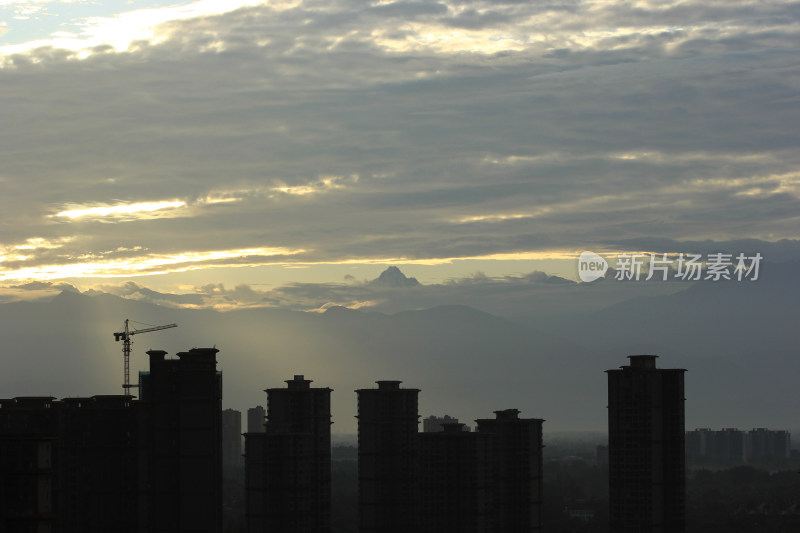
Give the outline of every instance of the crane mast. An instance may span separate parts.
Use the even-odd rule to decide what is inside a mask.
[[[123,341],[124,374],[123,395],[130,395],[130,388],[137,386],[130,384],[130,362],[131,346],[132,342],[131,337],[136,334],[144,333],[166,329],[177,327],[177,324],[170,324],[140,329],[131,329],[129,325],[129,318],[124,321],[124,331],[114,333],[115,341]]]

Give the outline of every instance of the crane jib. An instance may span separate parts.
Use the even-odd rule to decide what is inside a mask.
[[[125,330],[121,332],[114,332],[115,341],[123,341],[124,376],[123,388],[123,392],[126,396],[130,394],[130,388],[135,387],[130,382],[129,370],[131,347],[132,342],[130,336],[140,333],[144,333],[177,327],[177,324],[170,324],[140,329],[135,329],[131,331],[129,328],[129,319],[125,319]]]

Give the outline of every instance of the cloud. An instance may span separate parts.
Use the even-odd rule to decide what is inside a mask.
[[[195,307],[203,304],[203,300],[201,296],[196,294],[173,294],[156,291],[129,281],[121,285],[100,285],[101,291],[87,291],[87,294],[108,293],[130,299],[144,301],[155,304],[170,307]]]
[[[800,205],[796,78],[797,5],[790,3],[646,3],[414,2],[369,4],[345,0],[334,2],[273,2],[260,5],[196,3],[191,9],[92,21],[76,46],[61,48],[59,42],[2,52],[0,120],[15,127],[0,130],[0,242],[2,279],[121,276],[248,264],[447,263],[461,258],[518,259],[567,254],[626,242],[755,239],[766,242],[798,239],[796,217]],[[102,32],[123,20],[147,31],[121,45]],[[15,249],[30,238],[58,244],[58,248]],[[276,255],[241,250],[289,250]]]
[[[304,252],[304,250],[295,250],[279,248],[261,248],[191,251],[169,254],[139,254],[137,249],[122,248],[97,254],[85,254],[77,256],[62,254],[56,257],[60,261],[50,264],[38,264],[27,266],[31,257],[27,256],[11,256],[15,261],[8,268],[0,269],[0,281],[29,280],[51,280],[67,278],[99,277],[105,278],[142,276],[175,272],[183,272],[200,269],[226,267],[248,267],[279,262],[292,255]]]
[[[291,186],[285,185],[276,186],[271,188],[271,192],[294,196],[302,196],[325,193],[327,192],[346,188],[350,184],[355,184],[358,180],[358,175],[353,174],[347,178],[339,176],[322,176],[317,180],[313,181],[306,185],[295,185]]]
[[[96,218],[136,218],[144,216],[151,216],[155,212],[166,210],[172,210],[186,206],[185,202],[181,201],[162,201],[160,202],[145,202],[130,204],[122,204],[107,206],[71,206],[71,208],[55,214],[54,217],[65,217],[70,219],[74,219],[87,217]]]
[[[119,285],[105,284],[96,287],[101,291],[125,297],[173,307],[210,308],[226,311],[249,308],[277,308],[308,312],[323,312],[333,307],[340,307],[390,313],[411,309],[424,309],[442,305],[466,305],[503,316],[525,319],[550,320],[575,312],[584,313],[638,296],[674,293],[689,287],[687,282],[596,283],[592,287],[538,271],[512,276],[488,276],[478,271],[471,276],[453,278],[440,283],[424,284],[406,276],[399,268],[391,265],[373,279],[359,281],[346,278],[344,283],[289,283],[265,291],[243,284],[228,289],[221,282],[183,289],[179,294],[154,291],[132,282]]]
[[[80,292],[77,288],[68,283],[62,282],[51,283],[51,282],[36,281],[17,285],[0,286],[0,303],[51,299],[63,291],[76,292]]]
[[[62,31],[54,32],[52,38],[0,47],[0,54],[23,53],[32,49],[51,46],[73,51],[81,58],[86,57],[99,47],[109,46],[118,51],[126,50],[134,41],[141,40],[158,39],[157,29],[159,25],[170,22],[212,15],[229,11],[245,6],[262,3],[258,0],[198,0],[188,4],[139,9],[123,12],[112,17],[94,16],[87,18],[82,24],[80,34]],[[57,0],[23,0],[7,2],[15,5],[14,10],[18,18],[38,14],[48,14],[47,4]],[[272,5],[280,5],[279,1]]]
[[[60,282],[54,283],[37,281],[9,287],[15,289],[20,289],[28,291],[54,290],[61,291],[65,290],[73,292],[80,292],[77,288],[68,283]]]

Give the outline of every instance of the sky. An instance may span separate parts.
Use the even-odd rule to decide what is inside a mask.
[[[485,279],[510,287],[542,281],[534,271],[576,280],[577,256],[586,249],[600,253],[761,252],[768,261],[800,260],[800,185],[798,44],[800,3],[724,1],[518,1],[368,2],[361,0],[291,1],[205,0],[194,2],[0,0],[0,293],[4,301],[42,294],[68,286],[145,298],[148,291],[192,305],[224,308],[264,305],[312,309],[333,303],[370,309],[373,296],[336,298],[337,287],[366,286],[391,264],[423,283],[460,287]],[[310,301],[302,288],[324,285],[327,297]]]

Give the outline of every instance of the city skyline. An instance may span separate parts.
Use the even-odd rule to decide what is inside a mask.
[[[684,369],[656,369],[657,355],[629,355],[630,364],[608,371],[608,446],[597,446],[594,460],[586,460],[592,441],[572,440],[583,452],[556,449],[545,463],[542,418],[522,418],[517,408],[494,410],[495,418],[477,419],[474,432],[450,417],[427,417],[428,427],[420,428],[418,389],[400,387],[401,381],[378,380],[377,387],[354,390],[358,412],[358,461],[355,471],[344,447],[331,444],[330,387],[311,387],[312,380],[301,374],[285,381],[287,387],[267,388],[267,414],[263,428],[253,419],[254,432],[245,433],[245,465],[226,457],[230,443],[241,453],[241,412],[222,408],[223,372],[217,369],[217,348],[193,348],[169,358],[164,350],[149,350],[150,370],[139,373],[142,400],[126,395],[95,395],[60,399],[30,396],[0,400],[1,522],[12,531],[46,530],[134,531],[269,531],[275,527],[288,531],[409,531],[542,531],[552,524],[575,520],[594,531],[707,531],[709,520],[742,520],[713,510],[713,515],[697,514],[702,501],[686,495],[686,479],[707,478],[713,471],[685,463],[684,442],[694,456],[715,454],[731,475],[755,477],[761,469],[784,469],[762,474],[786,481],[798,458],[796,450],[790,453],[788,432],[760,428],[747,432],[746,444],[735,429],[723,429],[725,445],[708,429],[684,432]],[[797,511],[777,493],[772,499],[785,511],[768,520],[771,528],[794,521]],[[582,476],[594,498],[581,498],[582,490],[562,471],[565,466]],[[331,483],[357,491],[359,498],[331,498]],[[555,480],[560,503],[568,487],[569,506],[551,505]],[[737,432],[742,452],[738,459],[730,454]],[[604,478],[610,485],[605,497],[595,484]],[[764,516],[746,519],[764,525]],[[610,513],[610,524],[605,523],[605,505]]]

